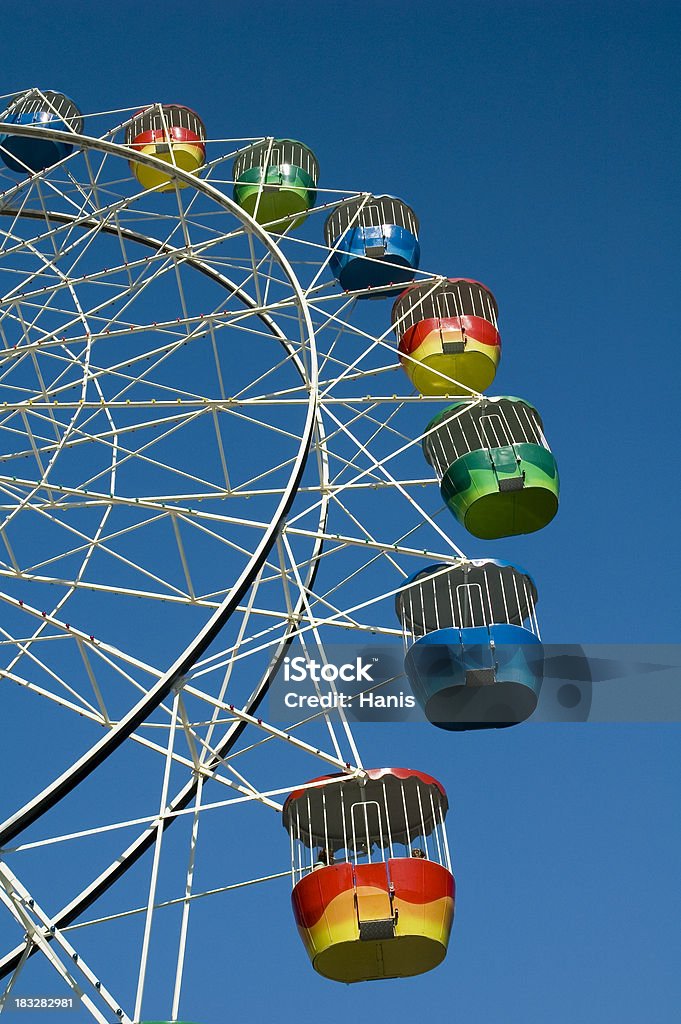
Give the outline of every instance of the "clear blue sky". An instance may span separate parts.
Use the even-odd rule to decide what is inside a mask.
[[[678,3],[540,2],[278,4],[49,3],[38,0],[5,12],[2,93],[33,85],[63,90],[89,111],[160,101],[185,103],[200,112],[212,135],[236,137],[272,134],[304,139],[319,156],[324,187],[386,191],[411,201],[421,221],[422,267],[486,281],[499,301],[505,354],[494,390],[527,397],[540,408],[561,471],[561,511],[542,535],[511,541],[494,553],[528,566],[538,580],[543,636],[553,642],[670,643],[678,640],[678,374],[679,144]],[[419,979],[346,989],[318,978],[308,966],[290,917],[286,882],[215,901],[213,927],[191,959],[182,1016],[206,1024],[232,1020],[451,1020],[459,1024],[640,1024],[666,1024],[678,1014],[680,958],[678,725],[535,725],[492,734],[455,737],[422,726],[374,726],[360,736],[375,765],[395,762],[429,770],[448,787],[452,812],[449,826],[460,897],[449,956],[440,969]],[[288,854],[280,824],[254,817],[248,839],[223,830],[224,883],[238,879],[243,845],[280,846],[282,867]],[[127,951],[112,946],[107,955],[126,961]],[[160,987],[154,1017],[165,1013]],[[473,556],[487,552],[466,542]]]

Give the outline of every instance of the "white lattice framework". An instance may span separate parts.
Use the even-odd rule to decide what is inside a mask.
[[[204,890],[196,887],[196,850],[206,822],[254,806],[278,813],[285,794],[316,770],[363,773],[349,721],[320,713],[285,723],[267,721],[262,702],[291,643],[324,660],[326,646],[340,638],[401,637],[393,599],[406,578],[429,562],[464,557],[451,538],[435,480],[419,450],[430,403],[412,392],[396,358],[387,304],[340,292],[327,271],[330,252],[323,243],[323,219],[335,203],[364,193],[324,190],[301,233],[271,235],[230,200],[233,156],[254,140],[208,140],[208,164],[198,179],[176,167],[167,168],[176,188],[166,193],[139,190],[127,161],[163,167],[156,158],[132,153],[120,143],[133,109],[86,115],[72,155],[45,171],[22,178],[4,174],[0,196],[0,601],[0,670],[6,703],[28,737],[38,721],[59,752],[46,758],[42,742],[30,743],[33,772],[28,786],[14,756],[2,768],[9,779],[0,829],[0,897],[19,930],[9,938],[0,965],[8,998],[38,951],[97,1019],[141,1019],[156,915],[178,909],[170,1019],[178,1019],[190,920],[208,896],[287,875],[285,841],[264,872],[239,876]],[[101,978],[97,970],[99,928],[144,919],[133,983]],[[166,899],[163,855],[169,841],[185,844],[184,869]],[[123,765],[135,778],[134,792],[110,785],[113,765]],[[144,852],[150,852],[144,885],[127,881]],[[13,134],[64,137],[48,129],[12,125]],[[64,870],[64,849],[76,870]]]

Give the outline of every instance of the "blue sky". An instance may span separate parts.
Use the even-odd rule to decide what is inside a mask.
[[[538,582],[543,636],[554,642],[672,643],[678,640],[678,347],[678,43],[681,14],[677,4],[649,3],[394,3],[306,5],[245,4],[47,4],[37,0],[6,15],[2,93],[32,85],[63,90],[89,111],[160,101],[182,102],[199,111],[213,136],[282,135],[306,140],[320,158],[322,186],[394,193],[412,203],[421,221],[422,267],[487,282],[499,302],[504,353],[494,392],[523,395],[539,407],[562,475],[559,517],[540,535],[500,543],[493,553],[527,566]],[[668,1022],[679,1005],[678,725],[534,725],[499,733],[454,737],[423,726],[374,726],[360,734],[366,758],[423,768],[443,780],[451,803],[450,834],[460,899],[449,955],[442,968],[420,979],[347,989],[316,978],[305,960],[289,913],[286,881],[216,901],[211,925],[191,958],[182,1016],[207,1024],[226,1018],[330,1020],[379,1015],[400,1023],[424,1015],[469,1023]],[[248,836],[224,837],[224,883],[240,877],[235,863],[244,844],[280,845],[283,865],[287,840],[278,823],[254,821]],[[164,1013],[162,984],[155,978],[153,1017]],[[487,554],[483,544],[460,540],[471,555]],[[126,958],[113,939],[108,956]]]

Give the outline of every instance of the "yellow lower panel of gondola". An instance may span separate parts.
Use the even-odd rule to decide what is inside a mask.
[[[465,350],[455,353],[445,352],[447,342],[461,343],[464,339],[461,331],[442,331],[436,330],[427,335],[420,345],[408,354],[402,353],[400,357],[404,369],[418,391],[422,394],[430,396],[457,396],[484,391],[494,380],[499,359],[500,351],[498,346],[491,346],[467,337]]]
[[[138,148],[141,153],[156,157],[164,162],[194,174],[198,172],[205,159],[203,146],[175,142],[171,143],[153,142]],[[160,191],[167,191],[175,188],[175,183],[172,177],[155,168],[131,161],[132,170],[138,180],[143,187],[149,189],[156,188]],[[180,188],[186,187],[184,183],[178,181],[176,185]]]
[[[354,886],[351,865],[320,869],[301,881],[293,892],[293,905],[299,932],[316,971],[327,978],[348,983],[421,974],[437,966],[445,958],[454,909],[453,881],[449,872],[429,862],[411,863],[407,861],[403,875],[416,876],[416,886],[408,876],[403,885],[397,877],[392,905],[389,897],[385,865],[368,865],[359,867],[358,874],[370,871],[379,884]],[[394,915],[394,934],[386,938],[360,938],[360,922],[385,921]],[[425,875],[428,883],[422,887]]]
[[[426,972],[436,967],[445,959],[447,946],[427,936],[415,935],[396,935],[393,939],[361,941],[357,939],[334,945],[316,956],[313,961],[313,966],[318,973],[329,979],[350,984],[358,982],[415,976]]]

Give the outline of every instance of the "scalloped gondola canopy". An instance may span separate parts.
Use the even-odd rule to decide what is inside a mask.
[[[507,622],[519,626],[531,614],[538,597],[534,581],[526,571],[509,563],[494,559],[478,559],[455,564],[435,563],[418,572],[408,579],[396,597],[396,612],[405,629],[421,634],[444,628]],[[457,601],[457,587],[480,587],[485,621],[470,623],[461,621],[462,607],[469,608],[469,602]]]
[[[429,835],[447,814],[448,804],[445,789],[435,778],[418,770],[398,768],[368,769],[364,779],[338,774],[313,779],[312,783],[328,782],[328,785],[310,786],[292,792],[285,802],[282,813],[282,825],[289,831],[292,827],[306,846],[332,844],[337,850],[346,846],[351,825],[352,806],[375,801],[381,810],[382,830],[372,824],[371,839],[378,845],[389,846],[387,821],[393,842],[408,843],[415,835]]]

